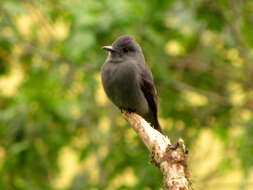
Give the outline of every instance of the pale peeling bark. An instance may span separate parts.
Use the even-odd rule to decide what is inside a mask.
[[[152,162],[160,169],[163,174],[164,178],[164,190],[189,190],[189,182],[188,178],[189,176],[186,162],[187,160],[187,153],[184,146],[183,140],[180,140],[176,145],[172,145],[170,139],[156,130],[151,127],[143,118],[136,114],[132,113],[128,113],[124,112],[123,115],[130,123],[131,125],[140,137],[146,146],[152,154]]]

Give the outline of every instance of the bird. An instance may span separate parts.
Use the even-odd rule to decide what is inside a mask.
[[[113,104],[114,104],[122,111],[133,112],[143,117],[146,121],[150,123],[152,127],[160,132],[162,132],[160,124],[158,120],[158,107],[157,92],[154,83],[153,77],[151,72],[147,65],[146,65],[144,56],[142,50],[140,46],[132,36],[126,35],[122,35],[113,42],[111,46],[104,46],[101,48],[109,52],[106,60],[102,67],[101,71],[101,75],[102,85],[106,94]]]

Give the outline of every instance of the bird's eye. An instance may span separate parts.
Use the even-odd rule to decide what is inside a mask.
[[[123,48],[123,52],[127,53],[129,51],[128,48]]]

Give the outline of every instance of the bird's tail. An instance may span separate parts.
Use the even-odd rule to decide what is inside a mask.
[[[150,123],[154,126],[151,127],[155,127],[153,128],[157,130],[162,133],[163,133],[161,126],[158,120],[158,118],[155,118],[154,123]]]
[[[149,117],[145,118],[150,124],[151,122],[151,126],[155,129],[159,131],[161,133],[163,133],[161,126],[158,120],[158,118],[156,114],[150,114]]]

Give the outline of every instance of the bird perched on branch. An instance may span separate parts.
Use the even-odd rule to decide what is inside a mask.
[[[118,38],[113,42],[112,46],[104,46],[103,49],[109,52],[108,56],[102,68],[102,83],[105,91],[110,100],[121,110],[125,110],[129,112],[134,112],[140,115],[147,121],[156,129],[161,132],[162,131],[159,123],[157,114],[158,110],[157,105],[157,94],[156,89],[154,85],[152,74],[145,62],[141,47],[139,45],[132,37],[127,35],[123,35]]]

